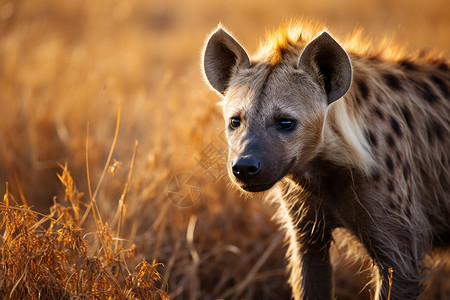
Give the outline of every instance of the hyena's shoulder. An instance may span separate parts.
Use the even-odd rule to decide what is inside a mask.
[[[340,104],[346,107],[349,115],[354,117],[374,162],[371,181],[374,186],[388,194],[388,199],[393,199],[390,204],[390,209],[411,215],[411,207],[421,204],[429,214],[446,216],[450,211],[450,139],[450,72],[448,59],[429,57],[411,56],[407,58],[385,59],[381,56],[366,56],[351,53],[354,75],[351,89]]]

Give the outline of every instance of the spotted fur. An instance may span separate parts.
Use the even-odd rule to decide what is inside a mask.
[[[374,262],[374,285],[377,299],[387,299],[388,287],[387,276],[389,267],[395,271],[391,299],[416,299],[423,290],[424,257],[436,247],[450,246],[450,81],[449,61],[441,57],[405,55],[399,47],[383,45],[379,50],[361,40],[358,32],[342,43],[342,48],[322,27],[293,23],[272,33],[253,58],[249,58],[243,48],[221,27],[211,36],[205,49],[204,63],[206,76],[211,85],[221,94],[227,134],[231,147],[229,153],[229,173],[234,182],[244,190],[254,192],[269,189],[274,185],[273,194],[280,208],[276,216],[284,226],[289,241],[290,281],[295,299],[331,299],[333,295],[332,270],[329,251],[332,242],[340,242],[336,229],[343,228],[357,241]],[[291,120],[296,126],[285,131],[281,125]],[[230,128],[229,121],[239,118],[239,128]]]

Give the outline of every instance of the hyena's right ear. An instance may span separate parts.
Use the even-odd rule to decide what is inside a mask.
[[[205,49],[203,58],[204,70],[206,77],[213,88],[223,95],[228,86],[230,78],[237,67],[250,67],[250,62],[249,57],[245,51],[235,39],[224,30],[219,27],[211,36],[208,41]]]

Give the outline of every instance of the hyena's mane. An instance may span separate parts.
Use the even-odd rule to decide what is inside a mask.
[[[432,49],[427,51],[421,50],[413,52],[408,52],[408,45],[399,43],[396,39],[395,35],[376,39],[365,36],[363,28],[356,28],[352,33],[342,37],[332,32],[332,36],[336,37],[349,55],[359,58],[364,58],[376,61],[384,61],[388,63],[396,63],[405,64],[409,61],[422,62],[427,62],[435,64],[447,64],[448,62],[444,57],[444,53]],[[267,31],[266,37],[260,44],[256,53],[253,57],[255,61],[263,61],[268,62],[272,65],[289,62],[295,63],[305,46],[312,40],[324,31],[331,32],[325,24],[311,20],[299,20],[297,21],[291,21],[281,25],[274,30]]]

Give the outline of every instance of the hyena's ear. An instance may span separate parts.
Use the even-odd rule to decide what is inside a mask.
[[[246,67],[250,66],[250,61],[246,52],[235,39],[221,28],[218,28],[209,39],[205,48],[203,62],[205,75],[212,87],[223,95],[228,86],[231,76],[238,66]]]
[[[328,105],[345,95],[349,88],[352,82],[352,67],[349,57],[345,51],[327,32],[323,32],[323,33],[310,42],[303,51],[298,62],[298,67],[303,69],[320,79],[328,98]]]

